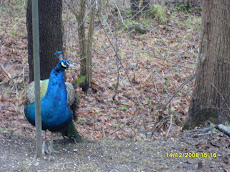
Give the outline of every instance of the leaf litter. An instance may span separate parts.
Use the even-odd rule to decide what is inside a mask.
[[[168,9],[171,14],[169,21],[170,25],[163,25],[159,22],[153,20],[149,25],[148,32],[144,35],[121,31],[117,32],[120,74],[120,80],[115,100],[112,99],[116,92],[117,76],[116,55],[109,41],[115,45],[114,36],[109,30],[114,29],[113,21],[102,21],[102,25],[108,22],[109,26],[102,30],[99,24],[95,24],[95,31],[93,45],[93,83],[86,97],[80,88],[75,89],[80,99],[80,106],[76,123],[77,128],[81,135],[88,141],[82,144],[75,145],[59,138],[55,142],[60,151],[64,161],[58,160],[58,156],[47,156],[48,162],[43,161],[39,162],[33,156],[35,152],[34,141],[35,129],[26,120],[23,113],[23,103],[25,99],[25,90],[28,83],[28,71],[25,11],[26,1],[15,2],[6,0],[0,7],[2,14],[0,20],[1,24],[0,39],[1,48],[0,55],[1,59],[0,76],[1,85],[0,92],[0,126],[1,152],[3,156],[0,160],[2,165],[0,169],[7,169],[9,164],[13,164],[17,161],[20,165],[13,166],[9,169],[20,169],[24,171],[29,171],[34,168],[38,170],[57,169],[66,170],[78,167],[79,171],[89,171],[109,169],[113,168],[122,171],[149,171],[149,169],[167,170],[180,169],[194,170],[198,168],[198,162],[209,168],[224,171],[229,164],[229,152],[225,152],[229,145],[229,139],[219,133],[213,133],[206,136],[200,136],[195,139],[181,132],[181,127],[188,112],[194,81],[188,82],[177,94],[173,95],[180,85],[187,81],[190,76],[194,74],[198,52],[200,34],[199,29],[201,23],[189,24],[183,12],[173,13]],[[76,31],[77,23],[70,11],[64,8],[64,18],[69,19],[64,22],[66,33],[64,40],[66,41],[65,48],[66,57],[75,67],[67,72],[67,81],[73,83],[79,75],[79,51]],[[166,158],[166,153],[172,152],[214,152],[218,154],[217,158],[193,158],[186,159]],[[12,151],[16,151],[16,158],[25,153],[26,158],[15,160]],[[195,15],[189,18],[198,21],[199,16]],[[58,164],[50,165],[53,161],[58,161]],[[221,146],[227,148],[220,151]],[[46,166],[39,166],[35,164],[43,164]],[[137,97],[141,101],[138,105]],[[172,96],[172,100],[166,104]],[[68,157],[64,156],[68,152]]]

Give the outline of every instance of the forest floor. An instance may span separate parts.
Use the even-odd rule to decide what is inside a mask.
[[[56,152],[50,155],[46,155],[38,159],[36,157],[35,140],[30,137],[6,133],[0,133],[0,172],[10,171],[30,172],[33,171],[66,171],[93,172],[97,171],[108,172],[131,172],[135,171],[139,172],[162,171],[219,171],[229,171],[229,161],[230,147],[229,149],[230,138],[222,134],[210,132],[201,134],[198,130],[187,132],[185,132],[174,138],[165,138],[151,141],[99,140],[87,140],[83,143],[77,144],[68,140],[57,138],[54,143],[54,147]],[[191,153],[186,155],[185,153]]]
[[[197,170],[199,165],[202,171],[228,171],[230,155],[229,150],[229,138],[219,133],[206,133],[199,134],[199,130],[187,132],[181,132],[183,122],[187,115],[192,93],[194,82],[193,78],[198,54],[201,26],[201,13],[196,9],[191,8],[191,12],[182,11],[179,7],[166,6],[167,24],[151,17],[141,18],[137,21],[146,27],[146,34],[140,34],[133,32],[128,32],[123,29],[115,30],[118,25],[118,14],[112,10],[111,6],[104,8],[103,16],[95,20],[95,30],[93,44],[93,84],[86,97],[79,87],[76,90],[80,99],[80,107],[78,111],[78,120],[76,124],[79,133],[85,138],[86,142],[80,144],[76,144],[58,137],[55,141],[55,149],[60,152],[52,155],[47,155],[42,159],[38,160],[34,157],[35,153],[35,129],[27,121],[23,113],[26,85],[28,85],[27,35],[26,28],[26,0],[14,1],[7,0],[0,3],[0,43],[1,47],[0,52],[1,63],[0,68],[0,146],[0,171],[99,171],[182,171]],[[77,33],[78,24],[70,9],[64,4],[63,13],[65,57],[74,65],[66,72],[67,81],[73,83],[79,75],[79,49]],[[177,158],[167,157],[167,153],[190,153],[198,153],[200,158]],[[130,6],[128,1],[116,1],[125,20],[130,18],[126,6]],[[116,53],[113,48],[117,45],[120,58],[120,77],[119,86],[116,92],[117,76]],[[205,157],[207,152],[210,157],[215,153],[216,157],[210,158]],[[111,98],[116,94],[115,99]]]

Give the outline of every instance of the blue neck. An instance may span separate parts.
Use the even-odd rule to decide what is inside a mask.
[[[49,82],[46,94],[43,98],[45,100],[50,100],[50,102],[57,103],[63,106],[67,106],[67,94],[66,87],[65,83],[64,76],[65,69],[60,67],[59,63],[51,72],[50,75]]]

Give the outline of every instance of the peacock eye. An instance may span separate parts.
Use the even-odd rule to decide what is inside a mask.
[[[64,65],[66,64],[63,62],[61,62],[61,66],[62,66],[66,68],[69,66],[66,66],[69,64],[67,63],[66,62],[67,65]]]

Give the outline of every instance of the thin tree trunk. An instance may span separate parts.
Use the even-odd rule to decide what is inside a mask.
[[[85,0],[81,0],[80,3],[79,17],[77,17],[78,23],[79,27],[80,26],[78,30],[79,43],[80,51],[80,75],[82,76],[86,76],[86,46],[85,48],[86,44],[85,29],[84,21],[86,6],[86,2]]]
[[[95,12],[96,6],[94,4],[95,1],[92,1],[91,5],[94,5],[91,10],[90,16],[90,20],[88,33],[87,48],[86,52],[87,56],[86,63],[86,74],[88,75],[86,75],[88,87],[92,86],[91,85],[92,77],[92,43],[94,28],[94,24]]]
[[[49,78],[49,77],[51,70],[55,67],[59,60],[58,59],[54,54],[56,51],[60,51],[63,50],[62,29],[62,0],[40,0],[39,3],[39,21],[40,43],[40,67],[41,75],[40,75],[42,80],[45,79]],[[27,9],[26,22],[27,20],[28,42],[28,51],[29,73],[29,79],[31,83],[34,80],[33,67],[33,46],[32,41],[33,43],[32,36],[32,4],[31,0],[28,0]]]
[[[195,86],[192,99],[190,106],[189,113],[189,117],[186,123],[185,128],[193,128],[198,125],[202,125],[206,122],[219,123],[224,123],[230,120],[230,76],[230,7],[230,0],[215,0],[211,1],[205,0],[203,2],[203,10],[202,23],[203,29],[201,39],[200,49],[199,60],[197,68]]]

